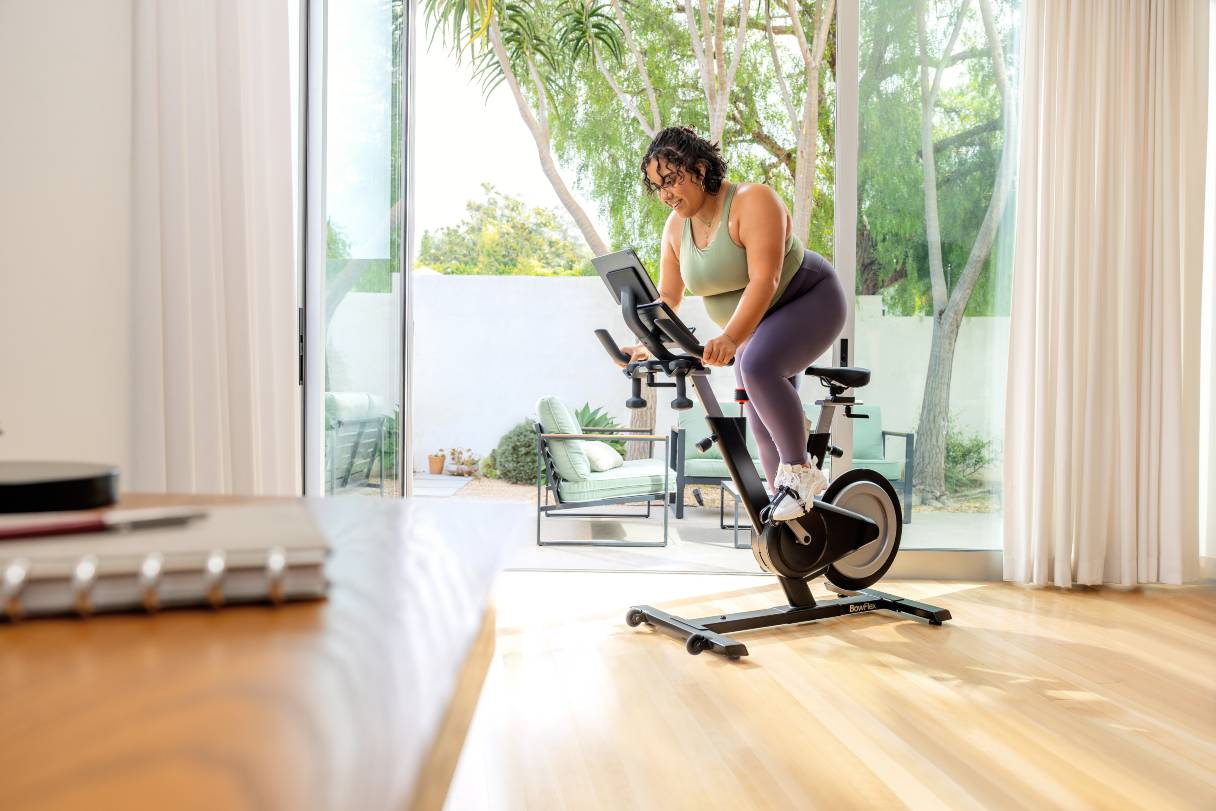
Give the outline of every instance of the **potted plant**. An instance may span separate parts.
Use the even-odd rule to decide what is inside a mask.
[[[436,453],[428,455],[428,469],[430,474],[435,475],[439,475],[443,473],[447,456],[445,449],[441,449]]]
[[[451,474],[459,476],[477,476],[479,472],[480,457],[473,453],[471,449],[466,448],[464,449],[453,449],[449,455],[452,462]]]

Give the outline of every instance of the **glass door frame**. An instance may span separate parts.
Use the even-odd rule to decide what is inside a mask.
[[[328,11],[329,0],[301,0],[301,68],[303,76],[301,99],[301,137],[303,144],[300,181],[301,231],[300,336],[302,400],[303,492],[307,497],[324,495],[325,437],[324,313],[327,240],[326,211],[326,147]],[[404,50],[405,80],[401,86],[405,98],[402,107],[403,196],[401,289],[400,308],[401,407],[396,448],[404,498],[413,495],[412,454],[412,300],[414,176],[415,70],[414,26],[416,19],[416,0],[403,0],[404,29],[399,46]]]
[[[849,349],[848,363],[854,363],[856,358],[855,326],[856,284],[856,243],[858,203],[859,69],[860,48],[859,29],[860,0],[841,0],[836,5],[837,49],[836,78],[835,165],[833,264],[845,291],[848,304],[846,323],[840,337],[847,340]],[[853,456],[853,425],[851,420],[839,420],[833,428],[833,443],[843,451],[843,456],[832,461],[833,477],[851,469]],[[838,340],[832,351],[833,365],[841,365],[841,344]]]

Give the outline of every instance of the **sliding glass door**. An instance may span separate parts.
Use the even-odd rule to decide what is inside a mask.
[[[1001,472],[1012,238],[1015,104],[1020,0],[978,0],[970,4],[941,0],[860,0],[856,89],[857,104],[854,362],[873,371],[873,382],[859,393],[871,419],[853,422],[853,465],[880,469],[902,492],[915,490],[903,506],[913,517],[904,534],[905,547],[1000,548]]]
[[[409,84],[409,4],[399,0],[309,0],[308,8],[307,161],[304,198],[306,242],[305,490],[308,494],[392,496],[402,495],[403,426],[406,416],[403,393],[405,303],[407,299],[407,91]]]

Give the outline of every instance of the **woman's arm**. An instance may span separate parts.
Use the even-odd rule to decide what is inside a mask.
[[[679,255],[680,237],[682,220],[672,211],[664,227],[661,245],[659,289],[661,300],[669,306],[673,312],[677,312],[684,294],[685,288],[680,269]]]
[[[724,334],[740,346],[754,331],[765,314],[779,285],[785,250],[787,216],[783,202],[771,188],[761,184],[749,184],[736,191],[733,209],[738,219],[739,244],[746,250],[749,280],[734,314],[724,329]]]

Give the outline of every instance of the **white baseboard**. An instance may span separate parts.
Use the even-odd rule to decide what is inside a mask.
[[[900,549],[887,577],[899,579],[963,580],[968,581],[1001,581],[1003,574],[1003,554],[1001,550]]]

